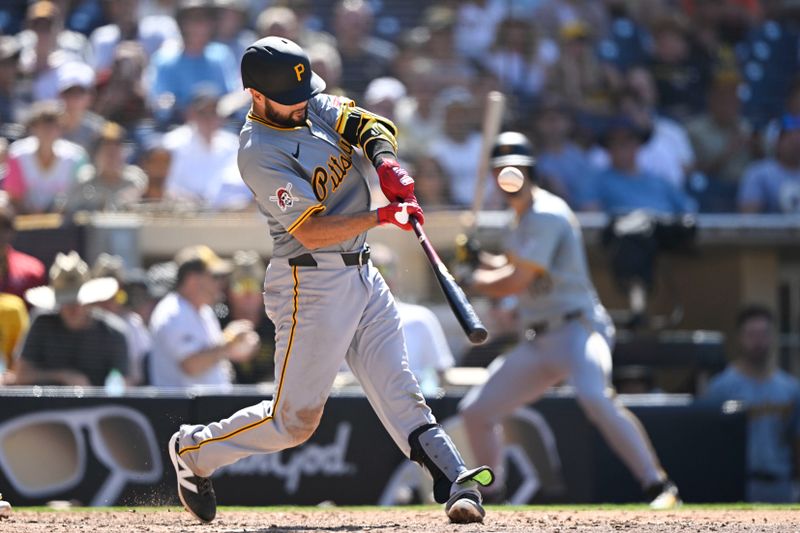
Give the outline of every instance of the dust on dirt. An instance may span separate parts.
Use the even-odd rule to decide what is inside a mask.
[[[449,523],[442,510],[406,509],[395,507],[378,510],[326,509],[260,511],[221,510],[213,524],[200,524],[181,509],[174,508],[157,510],[36,512],[16,509],[10,517],[0,521],[0,532],[19,533],[88,533],[111,532],[152,533],[180,532],[195,533],[264,533],[365,532],[390,533],[394,532],[467,533],[511,532],[516,533],[565,533],[736,532],[797,533],[800,529],[800,512],[785,510],[705,510],[687,509],[665,512],[650,512],[643,510],[519,510],[499,507],[489,508],[484,524],[457,525]]]

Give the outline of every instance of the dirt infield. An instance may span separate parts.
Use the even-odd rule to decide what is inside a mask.
[[[15,510],[11,517],[0,521],[0,531],[12,533],[106,532],[159,533],[166,532],[231,533],[235,532],[262,533],[358,532],[365,531],[384,533],[399,532],[512,532],[516,533],[651,532],[800,532],[800,511],[778,510],[703,510],[683,509],[678,511],[657,513],[640,510],[558,510],[490,508],[484,524],[450,525],[441,510],[392,508],[363,510],[351,509],[252,511],[222,510],[211,525],[200,525],[182,510],[171,508],[155,510],[132,509],[127,511],[41,511]]]

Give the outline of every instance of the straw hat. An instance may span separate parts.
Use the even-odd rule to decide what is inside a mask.
[[[53,310],[64,304],[73,303],[84,305],[105,301],[115,296],[119,287],[117,280],[112,277],[92,278],[89,268],[86,262],[81,259],[77,252],[72,251],[68,254],[59,253],[49,271],[50,285],[31,288],[25,294],[26,300],[34,306],[48,310]]]

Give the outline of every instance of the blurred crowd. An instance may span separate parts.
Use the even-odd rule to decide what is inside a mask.
[[[401,157],[418,179],[418,196],[427,208],[471,205],[481,144],[480,129],[486,93],[498,89],[510,98],[503,123],[535,139],[539,173],[546,184],[579,211],[602,210],[616,215],[640,208],[660,213],[713,212],[797,213],[800,209],[800,6],[789,0],[423,0],[392,1],[366,0],[5,0],[0,7],[0,183],[19,213],[152,209],[244,210],[253,206],[236,168],[237,134],[247,110],[248,97],[241,87],[238,62],[245,47],[259,37],[276,34],[296,41],[308,51],[314,69],[326,80],[329,92],[343,94],[397,122]],[[502,198],[488,182],[487,207],[501,207]]]

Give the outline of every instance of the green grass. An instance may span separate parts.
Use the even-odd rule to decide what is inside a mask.
[[[343,506],[339,507],[299,506],[252,507],[230,506],[223,506],[218,509],[222,512],[229,511],[274,512],[325,512],[333,509],[352,511],[391,511],[400,509],[409,510],[437,510],[442,507],[438,505],[421,505],[417,506],[390,507],[378,506]],[[512,506],[489,505],[486,507],[494,512],[513,512],[517,511],[534,512],[618,510],[643,511],[648,510],[647,504],[581,504],[579,505],[534,505]],[[767,510],[800,511],[800,504],[761,504],[739,503],[726,503],[724,504],[684,504],[678,511],[718,510],[722,511],[741,510]],[[184,512],[181,507],[174,506],[152,507],[73,507],[66,510],[72,512],[99,512],[128,511],[132,509],[142,513],[163,511]],[[20,511],[47,512],[62,512],[66,511],[43,506],[25,507],[15,506],[14,509]]]

